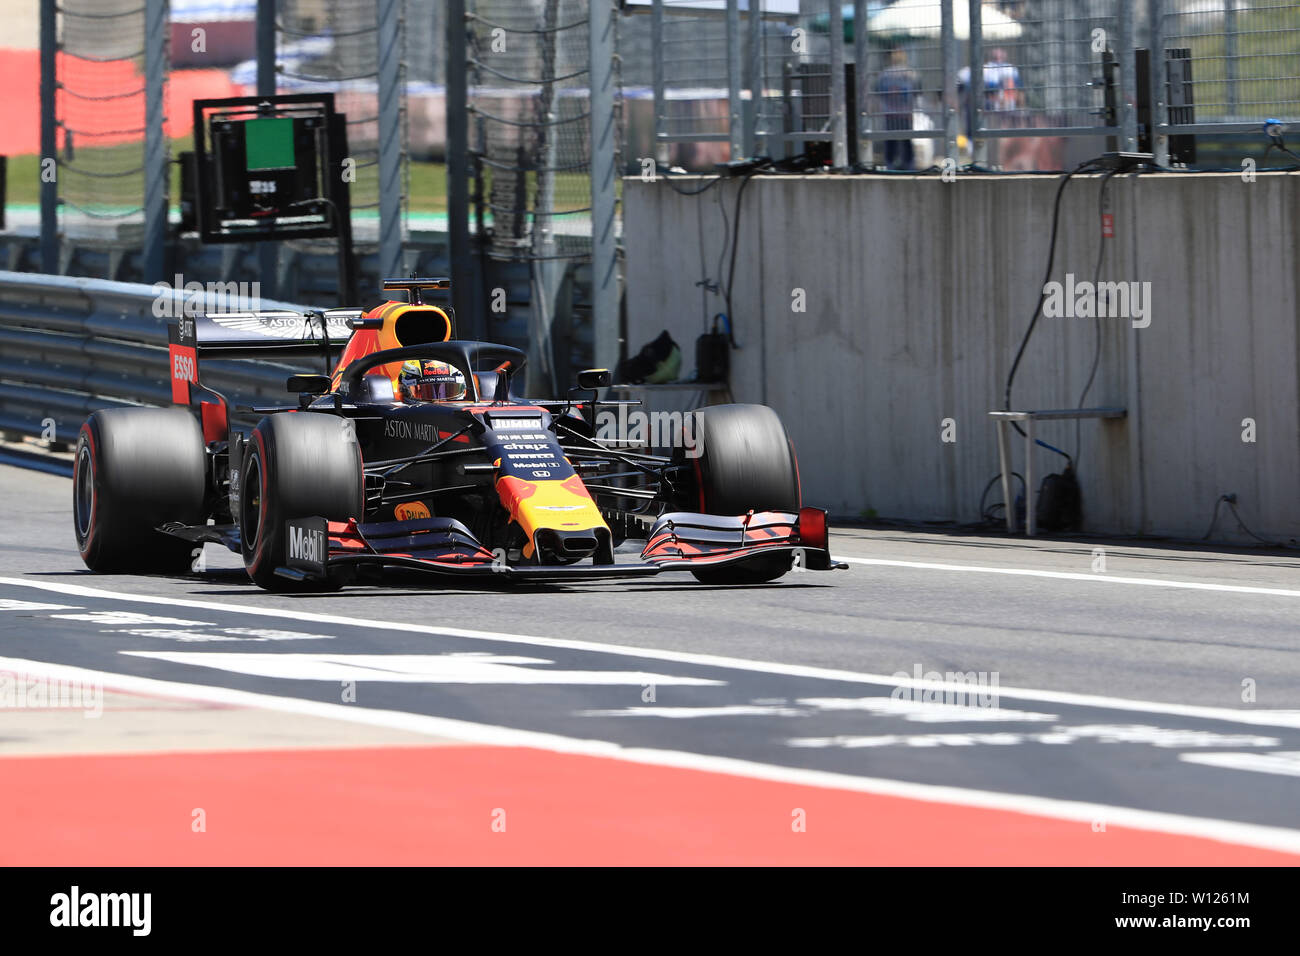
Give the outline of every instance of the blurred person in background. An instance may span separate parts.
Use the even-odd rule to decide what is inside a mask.
[[[879,104],[879,111],[884,117],[886,130],[913,130],[913,110],[919,84],[916,72],[910,68],[906,51],[899,46],[890,51],[888,64],[879,74],[875,86]],[[914,152],[911,138],[885,141],[885,165],[890,169],[910,170],[914,168]]]
[[[1020,77],[1019,70],[1009,62],[1006,51],[1000,47],[992,51],[990,61],[984,64],[983,75],[985,94],[984,111],[1003,115],[995,118],[997,126],[1013,126],[1011,114],[1019,108],[1019,97]]]

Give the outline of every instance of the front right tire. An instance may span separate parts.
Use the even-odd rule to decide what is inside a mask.
[[[694,459],[699,509],[702,513],[733,516],[762,511],[798,512],[802,502],[794,448],[776,412],[766,405],[734,404],[708,407],[691,413],[694,417],[694,438],[701,453]],[[701,583],[723,585],[764,583],[780,577],[791,569],[790,554],[757,556],[740,564],[691,571]]]

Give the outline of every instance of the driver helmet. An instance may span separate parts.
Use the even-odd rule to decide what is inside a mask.
[[[460,401],[466,396],[466,379],[462,372],[447,363],[431,359],[419,359],[404,362],[398,379],[404,399],[408,401]]]

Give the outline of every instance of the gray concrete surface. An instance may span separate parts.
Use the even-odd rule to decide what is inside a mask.
[[[394,588],[360,587],[320,596],[271,595],[255,587],[244,574],[238,556],[209,545],[204,575],[173,578],[91,575],[76,553],[70,515],[71,482],[61,478],[0,465],[0,512],[8,516],[0,546],[0,575],[92,586],[122,593],[217,601],[257,608],[305,609],[315,612],[714,654],[885,674],[914,669],[999,672],[1004,685],[1223,707],[1242,707],[1242,680],[1255,680],[1257,708],[1300,709],[1300,596],[1157,587],[1116,582],[1124,577],[1300,591],[1300,556],[1202,551],[1106,544],[861,530],[833,531],[832,550],[842,557],[1079,574],[1084,580],[855,563],[845,572],[791,574],[772,586],[729,589],[704,587],[686,575],[644,581],[510,590],[431,586],[426,577],[395,578]],[[1092,572],[1097,547],[1105,549],[1105,574]]]
[[[995,435],[986,412],[1001,407],[1006,376],[1043,286],[1057,177],[964,177],[946,184],[938,176],[766,177],[755,178],[745,189],[732,295],[736,340],[732,379],[735,400],[762,402],[778,408],[800,452],[807,497],[841,514],[975,521],[982,487],[997,470]],[[1299,292],[1295,265],[1300,247],[1299,196],[1289,175],[1158,175],[1111,179],[1109,193],[1116,234],[1106,242],[1101,282],[1150,282],[1150,325],[1140,329],[1121,317],[1101,319],[1101,364],[1086,404],[1125,406],[1127,421],[1083,424],[1077,446],[1074,424],[1043,425],[1038,436],[1080,457],[1086,529],[1104,533],[1200,536],[1219,494],[1236,493],[1244,520],[1269,540],[1300,538],[1300,439]],[[691,197],[633,178],[624,183],[629,348],[635,350],[667,328],[683,348],[683,378],[692,374],[694,341],[724,304],[722,296],[702,296],[698,279],[726,280],[730,253],[718,264],[734,220],[739,180]],[[1041,319],[1015,379],[1013,406],[1042,409],[1077,406],[1091,366],[1096,332],[1091,318]],[[1078,177],[1066,188],[1053,280],[1092,280],[1100,238],[1098,177]],[[1037,474],[1060,470],[1061,458],[1039,449]],[[1217,529],[1220,541],[1246,542],[1230,518]],[[1255,442],[1242,442],[1245,418],[1255,421]],[[955,425],[955,442],[943,442],[944,419]],[[1013,460],[1024,471],[1019,441]]]

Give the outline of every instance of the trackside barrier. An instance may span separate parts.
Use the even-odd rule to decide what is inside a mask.
[[[0,430],[8,436],[24,435],[43,438],[59,449],[74,442],[82,421],[95,409],[133,405],[168,405],[171,399],[167,344],[167,322],[182,315],[188,300],[191,311],[233,311],[252,308],[301,310],[305,307],[283,302],[218,296],[207,292],[160,291],[149,285],[93,279],[0,271]],[[202,361],[200,371],[203,383],[228,397],[234,419],[249,421],[258,416],[234,413],[235,406],[286,402],[294,399],[285,390],[286,377],[294,371],[321,371],[321,363],[303,359],[292,365],[260,361]]]

